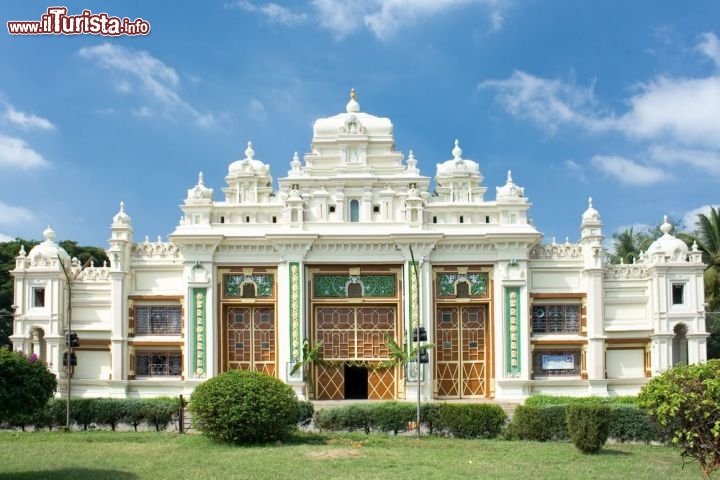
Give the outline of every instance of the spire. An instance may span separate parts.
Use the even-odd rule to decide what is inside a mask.
[[[672,230],[672,225],[669,223],[667,214],[666,216],[665,214],[663,218],[663,223],[660,227],[660,229],[665,235],[669,235]]]
[[[459,141],[460,140],[456,139],[454,145],[454,147],[452,151],[453,156],[455,160],[462,160],[462,150],[459,145]]]
[[[297,151],[295,151],[291,162],[291,166],[292,170],[296,171],[300,169],[301,165],[301,163],[299,159],[299,156]]]
[[[246,150],[245,151],[246,159],[248,160],[252,160],[255,154],[255,152],[252,147],[252,142],[248,141]]]
[[[202,171],[200,171],[198,177],[198,185],[204,186],[204,175]]]
[[[346,107],[346,111],[349,113],[356,113],[360,112],[360,106],[358,102],[356,100],[356,90],[352,87],[350,94],[350,100],[347,104]]]

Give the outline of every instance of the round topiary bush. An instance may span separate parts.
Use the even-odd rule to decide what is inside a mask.
[[[584,453],[592,454],[600,451],[607,440],[609,433],[609,425],[610,409],[607,405],[579,404],[574,405],[568,405],[566,412],[566,417],[568,429],[573,443],[578,449]]]
[[[296,426],[299,415],[299,402],[292,388],[276,378],[257,372],[237,370],[231,370],[208,380],[197,387],[191,396],[190,407],[194,426],[205,435],[214,440],[229,443],[259,443],[276,441],[285,439]]]

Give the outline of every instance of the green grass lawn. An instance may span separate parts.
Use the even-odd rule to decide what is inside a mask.
[[[598,455],[583,455],[570,443],[513,442],[497,440],[465,440],[431,437],[395,437],[378,434],[299,434],[290,442],[280,445],[241,447],[216,444],[197,434],[145,433],[97,431],[90,432],[0,432],[0,480],[81,479],[273,479],[454,479],[486,478],[491,479],[636,479],[700,479],[698,464],[688,464],[683,470],[681,458],[677,450],[662,446],[610,444]]]

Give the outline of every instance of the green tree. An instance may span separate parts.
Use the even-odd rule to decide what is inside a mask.
[[[45,406],[56,390],[57,385],[56,378],[38,358],[33,353],[29,356],[4,348],[0,348],[0,422],[23,416],[30,416]]]
[[[720,468],[720,360],[715,359],[703,364],[679,365],[652,379],[642,390],[638,398],[638,405],[649,413],[659,424],[664,431],[680,449],[683,459],[690,458],[698,461],[702,470],[704,478],[709,478],[712,473]]]
[[[613,241],[613,252],[610,256],[611,263],[624,263],[629,264],[634,262],[639,256],[641,252],[646,251],[654,240],[659,237],[662,233],[658,234],[655,231],[659,232],[659,228],[652,231],[644,230],[635,232],[633,227],[630,228],[612,235]]]
[[[623,231],[612,234],[613,242],[613,253],[609,256],[610,263],[631,263],[638,258],[641,252],[647,252],[651,244],[663,235],[660,223],[651,228],[644,228],[634,232],[634,226]],[[674,234],[686,241],[682,233],[685,229],[683,222],[672,218],[668,218],[668,222],[673,225]]]
[[[684,235],[685,241],[691,245],[694,241],[703,253],[703,262],[707,265],[704,275],[705,301],[707,306],[706,327],[711,336],[708,340],[708,358],[720,358],[720,208],[712,207],[707,214],[699,213],[695,231],[691,234]]]

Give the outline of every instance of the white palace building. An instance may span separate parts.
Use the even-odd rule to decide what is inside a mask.
[[[43,244],[18,254],[14,270],[15,310],[13,341],[15,348],[38,354],[60,378],[61,395],[66,375],[62,361],[68,327],[80,337],[72,384],[72,396],[127,397],[190,394],[199,383],[222,372],[237,368],[261,371],[290,383],[301,398],[324,400],[373,399],[521,399],[535,392],[604,396],[636,393],[649,379],[679,362],[705,362],[706,340],[701,252],[673,236],[666,220],[660,238],[634,264],[606,264],[601,217],[592,204],[578,208],[579,241],[542,243],[542,235],[528,219],[529,200],[508,171],[506,183],[488,194],[479,165],[465,158],[457,140],[448,160],[437,164],[432,191],[431,178],[422,175],[412,151],[406,156],[395,150],[392,121],[363,112],[353,92],[345,112],[315,121],[310,153],[293,157],[287,175],[274,184],[268,165],[257,159],[249,142],[244,158],[230,163],[221,194],[205,185],[202,173],[183,201],[181,221],[167,242],[134,239],[131,219],[122,203],[110,226],[109,264],[82,266],[54,242],[55,233],[48,227]],[[429,362],[389,365],[388,339],[407,346],[417,325],[427,330]],[[303,358],[304,342],[319,349],[323,358],[292,374],[292,367]]]

